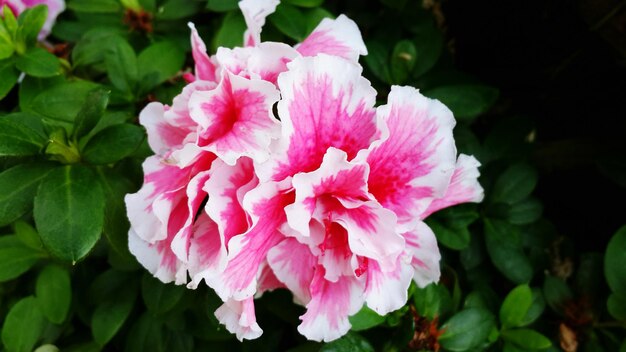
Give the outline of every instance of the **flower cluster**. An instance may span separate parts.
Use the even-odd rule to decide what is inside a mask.
[[[0,0],[0,11],[6,4],[16,17],[28,8],[43,4],[48,7],[47,17],[43,26],[43,27],[38,36],[38,40],[43,40],[51,31],[52,27],[55,22],[58,15],[65,10],[65,0]]]
[[[244,39],[245,47],[219,48],[214,56],[207,55],[206,46],[191,24],[192,55],[195,61],[194,75],[187,75],[189,83],[169,107],[154,101],[140,113],[140,122],[147,128],[149,145],[156,154],[144,161],[144,187],[125,198],[132,229],[129,234],[129,249],[146,268],[160,280],[195,288],[204,280],[225,302],[214,314],[239,339],[254,339],[263,332],[256,322],[253,298],[270,289],[285,288],[293,293],[294,301],[307,307],[298,330],[309,339],[328,342],[345,334],[350,328],[349,318],[365,304],[382,315],[404,306],[411,279],[421,286],[438,281],[440,256],[435,237],[422,219],[439,209],[460,203],[481,201],[483,192],[477,181],[479,164],[472,156],[457,155],[452,132],[455,122],[450,110],[438,101],[425,98],[415,88],[393,86],[386,104],[375,108],[376,92],[364,77],[357,59],[367,51],[355,22],[342,15],[333,20],[325,18],[303,42],[293,47],[278,42],[261,42],[260,33],[266,17],[278,6],[275,0],[242,0],[240,6],[248,27]]]

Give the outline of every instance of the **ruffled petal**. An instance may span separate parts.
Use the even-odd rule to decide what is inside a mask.
[[[171,238],[151,244],[138,237],[131,227],[129,233],[129,250],[137,259],[139,263],[143,266],[155,277],[165,283],[174,282],[178,285],[186,283],[187,279],[187,270],[185,266],[170,249]]]
[[[268,252],[268,260],[269,264],[277,278],[293,293],[294,300],[301,304],[305,304],[309,302],[311,298],[309,288],[312,280],[316,265],[316,259],[312,254],[308,246],[300,243],[295,238],[286,238]]]
[[[196,289],[202,279],[208,280],[220,274],[225,268],[227,261],[227,255],[226,244],[223,237],[218,230],[216,223],[210,219],[206,213],[201,212],[194,224],[192,232],[194,236],[190,239],[189,250],[188,270],[191,280],[188,285],[188,288]]]
[[[377,113],[387,123],[389,133],[383,143],[377,142],[367,156],[367,162],[370,166],[369,191],[384,207],[395,212],[400,224],[408,224],[423,213],[434,198],[441,197],[445,192],[453,173],[456,156],[456,149],[452,133],[455,122],[450,110],[438,101],[426,98],[413,88],[393,86],[388,98],[388,104],[378,108]]]
[[[237,47],[232,49],[222,47],[218,48],[216,55],[216,59],[223,68],[234,74],[247,78],[261,79],[276,84],[277,78],[279,74],[287,70],[287,63],[299,56],[299,53],[291,47],[283,43],[273,42],[265,42],[252,47],[241,48]]]
[[[444,196],[433,201],[421,217],[425,218],[434,212],[457,204],[471,202],[477,203],[482,201],[484,197],[484,190],[477,180],[480,175],[478,169],[481,163],[472,156],[460,154],[458,158],[454,172],[449,186]]]
[[[316,270],[310,286],[311,300],[306,306],[307,312],[299,318],[303,321],[298,327],[298,331],[310,340],[321,341],[332,341],[342,336],[347,333],[351,326],[348,319],[349,316],[355,314],[363,305],[363,288],[362,283],[352,277],[346,276],[335,282],[328,281],[324,279],[325,274],[323,266],[318,266]]]
[[[413,270],[413,279],[419,287],[424,287],[431,283],[439,281],[440,275],[440,267],[439,263],[441,256],[437,244],[436,238],[432,230],[425,223],[420,221],[413,230],[402,234],[406,242],[407,252],[410,257]]]
[[[207,53],[206,45],[199,35],[193,23],[189,22],[188,25],[191,30],[191,42],[192,54],[195,64],[195,75],[196,79],[208,81],[216,82],[217,78],[216,74],[217,68]]]
[[[279,0],[243,0],[239,2],[239,6],[243,14],[247,26],[247,30],[244,34],[244,46],[253,46],[258,45],[261,41],[261,36],[262,27],[264,26],[266,17],[274,12],[279,3]]]
[[[243,202],[244,208],[251,217],[252,225],[250,229],[243,234],[233,237],[228,244],[228,263],[224,272],[220,277],[210,281],[209,284],[224,301],[230,298],[241,300],[253,296],[256,291],[257,279],[262,265],[265,261],[268,251],[285,237],[278,230],[286,221],[284,207],[293,202],[294,198],[293,192],[288,192],[290,185],[288,181],[280,183],[263,183],[246,194]]]
[[[359,55],[367,55],[367,50],[358,27],[355,22],[344,15],[341,15],[335,19],[331,19],[325,18],[302,43],[296,46],[296,50],[304,56],[315,56],[321,53],[340,57],[357,63]]]
[[[375,311],[381,316],[401,308],[406,304],[408,297],[408,290],[413,274],[413,270],[412,266],[404,262],[400,256],[397,261],[395,270],[384,272],[380,267],[378,263],[374,261],[369,261],[367,267],[367,273],[365,291],[365,300],[369,308]]]
[[[380,137],[381,133],[375,114],[374,106],[376,93],[367,80],[361,76],[362,67],[341,58],[321,54],[315,57],[300,57],[287,64],[289,70],[278,77],[278,84],[283,98],[278,104],[278,113],[282,122],[282,137],[274,147],[275,156],[266,163],[258,165],[257,172],[261,180],[281,180],[300,172],[309,172],[318,168],[328,148],[333,147],[340,149],[347,153],[349,160],[353,159],[359,150],[368,148],[372,142]]]
[[[213,152],[230,165],[234,165],[237,159],[242,156],[248,156],[259,162],[265,161],[269,156],[269,145],[272,139],[279,138],[280,122],[274,118],[272,112],[272,106],[279,98],[280,94],[273,84],[259,80],[249,80],[226,72],[217,88],[209,92],[197,91],[191,96],[189,104],[191,118],[199,124],[197,145],[205,150]]]
[[[241,301],[233,300],[231,299],[227,301],[215,311],[216,318],[232,333],[236,334],[238,340],[242,341],[245,339],[255,339],[261,336],[263,331],[256,322],[255,312],[253,298],[249,298]]]

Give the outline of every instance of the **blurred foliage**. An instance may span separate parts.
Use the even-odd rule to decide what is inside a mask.
[[[317,0],[284,0],[263,29],[263,39],[294,43],[303,39],[322,18],[345,13],[360,25],[369,53],[360,62],[383,100],[393,84],[416,86],[427,96],[441,100],[452,109],[458,121],[455,134],[459,152],[475,155],[482,164],[480,181],[487,193],[483,204],[458,206],[438,213],[427,221],[436,233],[442,254],[442,281],[423,288],[411,286],[407,306],[382,318],[366,307],[351,318],[352,332],[340,339],[327,344],[308,342],[295,331],[303,308],[295,305],[287,292],[270,292],[258,300],[257,317],[265,332],[261,339],[240,343],[218,323],[212,312],[222,303],[206,286],[191,290],[157,281],[139,266],[126,247],[128,226],[122,197],[141,186],[141,162],[150,154],[143,129],[136,124],[139,110],[152,99],[169,103],[185,84],[181,76],[191,68],[188,22],[193,21],[211,48],[241,45],[245,26],[235,0],[67,0],[68,9],[59,19],[47,44],[37,43],[36,38],[46,7],[36,7],[15,18],[5,11],[0,30],[0,289],[1,351],[185,351],[218,350],[247,351],[554,351],[626,351],[626,226],[617,231],[601,252],[587,250],[584,243],[572,244],[543,213],[543,203],[535,188],[541,180],[536,161],[535,122],[528,117],[497,114],[499,90],[457,69],[438,3],[403,0],[336,2]],[[623,186],[623,159],[602,160],[603,170]]]

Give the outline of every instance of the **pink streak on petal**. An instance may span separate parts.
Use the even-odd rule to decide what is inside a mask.
[[[270,249],[268,253],[268,261],[277,278],[293,293],[295,301],[301,304],[305,304],[309,302],[311,298],[309,290],[309,286],[313,278],[314,271],[316,264],[316,259],[312,254],[308,246],[300,243],[295,238],[286,238],[277,245]]]
[[[452,129],[455,123],[451,112],[440,102],[426,98],[413,88],[393,86],[389,98],[389,104],[378,108],[378,113],[387,124],[389,130],[388,139],[373,148],[367,157],[367,161],[370,166],[369,191],[384,206],[397,214],[400,223],[406,224],[422,214],[432,199],[443,195],[452,175],[456,151],[452,134]]]
[[[204,42],[199,35],[193,23],[189,22],[188,25],[191,30],[191,39],[192,55],[195,62],[195,75],[197,79],[215,82],[217,81],[216,74],[217,69],[215,65],[208,56],[206,46]]]
[[[324,279],[325,274],[322,266],[318,266],[310,286],[310,290],[312,299],[306,306],[307,312],[299,318],[303,321],[298,327],[298,331],[310,340],[321,341],[331,341],[340,337],[346,333],[350,329],[351,325],[348,320],[349,316],[356,313],[361,307],[363,303],[362,291],[363,289],[362,284],[355,279],[350,277],[344,277],[336,282],[328,281]]]
[[[257,292],[255,296],[258,297],[265,292],[270,291],[281,288],[286,288],[285,284],[282,283],[276,276],[274,272],[267,261],[261,265],[260,273],[259,275]]]
[[[212,91],[206,92],[197,92],[192,95],[189,103],[191,116],[199,125],[197,145],[202,148],[215,153],[229,165],[234,165],[237,159],[242,156],[248,156],[260,162],[267,160],[269,156],[269,146],[272,139],[278,138],[280,123],[272,116],[272,106],[279,98],[279,93],[271,83],[259,80],[249,80],[226,72],[218,87]]]
[[[440,268],[439,263],[441,256],[437,245],[437,241],[435,236],[431,229],[424,223],[420,221],[412,231],[402,234],[406,241],[407,253],[411,259],[411,264],[414,270],[413,276],[413,280],[417,283],[419,287],[424,287],[429,284],[438,281],[440,276]]]
[[[367,55],[367,51],[359,30],[355,22],[344,15],[340,15],[337,19],[332,20],[327,18],[323,19],[313,32],[300,44],[295,49],[304,56],[314,56],[321,53],[337,56],[356,62],[358,61],[359,55]]]
[[[224,239],[220,234],[215,223],[204,213],[200,213],[193,226],[193,236],[190,241],[188,270],[192,281],[187,286],[195,290],[202,279],[213,278],[223,271],[226,265],[227,258],[226,245]]]
[[[378,263],[374,261],[369,261],[367,269],[367,273],[365,291],[365,299],[368,307],[380,314],[381,316],[401,308],[406,304],[408,298],[407,293],[413,274],[413,268],[399,257],[395,269],[391,271],[385,272],[381,269]]]
[[[349,160],[355,157],[359,150],[368,148],[372,142],[380,137],[380,131],[373,108],[376,93],[368,81],[361,77],[361,68],[343,59],[321,54],[315,57],[304,57],[298,58],[288,64],[289,70],[279,75],[278,82],[283,98],[278,104],[278,113],[282,121],[282,138],[276,146],[276,157],[258,168],[260,179],[282,180],[299,172],[309,172],[318,168],[328,147],[335,147],[346,152]]]
[[[480,164],[474,157],[461,154],[458,158],[454,172],[449,186],[444,196],[433,201],[422,215],[421,217],[425,218],[434,212],[457,204],[469,202],[477,203],[482,201],[484,197],[484,190],[478,182],[479,173],[478,168]]]
[[[246,31],[244,35],[244,41],[247,46],[255,46],[261,42],[261,37],[260,37],[262,29],[265,23],[266,17],[274,12],[279,3],[279,0],[243,0],[238,3],[243,15],[248,29]]]
[[[255,339],[261,336],[262,330],[257,323],[256,320],[253,297],[240,301],[230,299],[227,301],[215,311],[215,316],[221,323],[225,325],[228,331],[236,334],[238,340],[242,341],[245,339]]]

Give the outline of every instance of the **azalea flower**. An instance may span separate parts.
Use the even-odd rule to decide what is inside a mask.
[[[477,180],[479,163],[471,156],[457,155],[452,132],[455,122],[450,110],[438,101],[426,98],[415,88],[393,86],[386,104],[375,108],[376,92],[364,77],[357,58],[368,53],[355,23],[343,15],[334,20],[324,19],[303,42],[293,47],[282,43],[261,42],[260,35],[265,19],[278,6],[276,0],[244,0],[239,3],[248,27],[244,37],[245,47],[221,48],[211,57],[194,26],[190,23],[194,73],[186,78],[190,81],[170,107],[154,101],[140,113],[140,122],[147,128],[149,144],[155,154],[144,163],[144,185],[138,192],[125,197],[130,220],[129,247],[140,263],[159,279],[196,288],[203,280],[225,302],[214,314],[239,339],[255,339],[263,333],[255,318],[254,298],[272,289],[286,288],[292,292],[295,302],[307,307],[298,330],[309,339],[328,342],[345,334],[350,328],[349,318],[366,304],[382,316],[405,305],[411,280],[421,287],[438,280],[440,256],[435,236],[422,220],[435,211],[460,203],[481,201],[483,192]]]
[[[5,4],[12,11],[15,16],[19,16],[25,9],[41,4],[46,5],[48,9],[47,17],[39,34],[37,39],[42,40],[49,35],[58,15],[65,10],[65,0],[0,0],[0,10]]]

